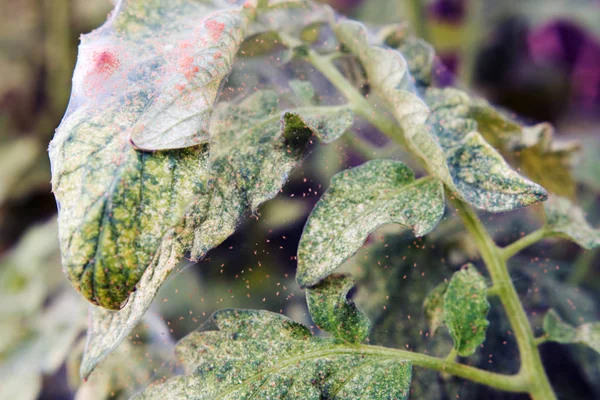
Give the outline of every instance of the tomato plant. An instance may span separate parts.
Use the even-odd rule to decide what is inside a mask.
[[[556,398],[537,349],[543,342],[579,343],[600,351],[600,324],[592,322],[571,326],[553,309],[546,313],[543,332],[536,337],[507,267],[512,258],[527,247],[550,238],[568,239],[589,250],[600,245],[600,232],[587,223],[582,211],[560,189],[546,190],[547,173],[568,170],[566,150],[555,148],[549,123],[527,126],[480,98],[436,83],[435,70],[439,67],[432,47],[399,24],[375,28],[336,15],[329,7],[308,1],[202,2],[187,0],[122,0],[103,26],[82,38],[69,108],[50,145],[53,190],[59,207],[59,231],[63,268],[75,289],[93,305],[80,374],[85,377],[125,340],[143,317],[167,277],[177,273],[181,259],[199,260],[233,234],[243,219],[280,193],[289,175],[315,146],[346,139],[369,160],[335,175],[308,218],[298,245],[296,281],[305,292],[309,313],[316,326],[330,335],[325,338],[281,314],[260,310],[227,309],[215,312],[201,331],[190,333],[177,344],[176,353],[185,371],[172,378],[157,381],[140,394],[140,398],[408,398],[413,365],[511,392],[527,393],[534,399]],[[461,221],[483,263],[466,263],[422,300],[431,335],[445,327],[452,342],[447,355],[441,357],[395,347],[370,344],[370,320],[348,295],[356,284],[350,273],[338,270],[362,248],[370,234],[383,225],[395,224],[412,237],[425,239],[447,220]],[[468,360],[479,350],[493,326],[488,319],[492,305],[503,309],[518,350],[519,372],[507,374],[471,366]],[[539,203],[544,225],[505,246],[499,247],[478,213],[509,212]],[[354,132],[357,122],[370,124],[397,146],[393,156],[383,157]]]

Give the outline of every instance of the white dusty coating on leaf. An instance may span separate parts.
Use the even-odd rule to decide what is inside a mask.
[[[454,342],[454,347],[459,355],[465,357],[474,353],[485,340],[487,328],[489,324],[487,317],[490,305],[487,299],[487,286],[485,280],[473,265],[469,264],[453,275],[443,297],[444,321]]]
[[[316,138],[324,142],[335,140],[351,126],[354,118],[351,112],[341,107],[299,107],[288,110],[278,110],[279,98],[274,92],[265,91],[255,93],[238,104],[222,103],[216,109],[211,130],[214,135],[211,144],[208,177],[205,190],[194,202],[180,224],[164,236],[161,246],[137,285],[137,290],[129,296],[128,303],[117,313],[97,307],[93,308],[87,346],[81,370],[83,376],[89,375],[97,363],[111,352],[128,334],[149,307],[160,286],[184,254],[190,252],[193,259],[199,259],[233,233],[245,214],[255,210],[261,203],[274,197],[284,184],[290,171],[299,164],[303,157],[308,143]]]
[[[322,197],[309,217],[299,242],[297,280],[301,287],[309,287],[314,285],[332,272],[358,250],[372,231],[384,224],[397,223],[414,232],[415,236],[423,236],[434,228],[444,213],[444,196],[442,184],[436,179],[431,177],[415,180],[413,172],[401,162],[389,160],[372,160],[358,167],[341,172],[332,178],[330,187]]]
[[[546,227],[549,231],[557,234],[576,243],[586,249],[592,249],[600,246],[600,230],[592,228],[586,220],[583,210],[566,198],[555,196],[551,196],[549,200],[544,205],[544,209],[546,217]]]
[[[577,327],[573,327],[562,320],[555,310],[551,309],[545,314],[543,325],[547,340],[567,344],[574,343],[583,344],[591,348],[600,354],[600,322],[583,324]]]
[[[107,23],[92,33],[83,36],[73,80],[73,91],[69,108],[50,145],[53,190],[58,203],[61,250],[64,268],[75,288],[93,303],[112,309],[119,309],[153,258],[164,236],[182,221],[191,204],[206,191],[208,176],[208,159],[205,147],[196,145],[207,142],[209,117],[222,80],[227,74],[244,34],[250,11],[238,7],[214,12],[215,4],[201,2],[153,0],[150,4],[136,0],[124,0],[119,3]],[[162,151],[153,153],[136,151],[131,144],[132,139],[138,147]]]
[[[356,347],[313,336],[308,328],[281,315],[265,311],[241,310],[228,309],[215,312],[202,331],[191,333],[180,341],[176,349],[179,359],[185,368],[185,375],[162,382],[156,382],[137,398],[144,399],[224,399],[296,399],[300,400],[337,399],[408,399],[411,376],[411,362],[400,362],[384,356],[364,353]]]
[[[399,51],[371,45],[366,27],[358,22],[343,20],[334,27],[336,34],[345,47],[358,57],[365,69],[370,84],[376,93],[384,100],[402,129],[408,148],[420,158],[430,173],[441,179],[448,188],[464,200],[481,209],[492,212],[507,211],[545,200],[547,194],[543,188],[517,174],[483,138],[477,131],[477,124],[468,118],[469,96],[456,90],[429,89],[421,100],[406,60]],[[413,63],[422,63],[431,59],[428,50],[422,46],[420,50],[409,47]],[[426,82],[427,74],[418,78]]]

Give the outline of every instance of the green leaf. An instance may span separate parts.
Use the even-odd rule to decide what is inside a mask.
[[[434,228],[444,212],[444,195],[441,183],[432,177],[415,180],[413,172],[401,162],[388,160],[373,160],[355,168],[340,172],[331,180],[331,184],[311,214],[304,229],[298,248],[298,261],[297,280],[301,287],[311,287],[327,276],[359,249],[372,231],[384,224],[397,223],[413,231],[416,236],[423,236]]]
[[[551,309],[545,314],[543,325],[547,340],[565,344],[574,343],[584,344],[600,354],[600,323],[591,323],[583,324],[577,327],[573,327],[562,320],[555,310]]]
[[[353,122],[352,112],[343,107],[300,107],[285,111],[279,110],[280,99],[273,91],[255,92],[240,103],[222,103],[216,108],[211,130],[213,134],[209,161],[210,168],[205,190],[194,199],[181,223],[166,235],[152,261],[136,286],[137,290],[130,295],[127,303],[118,313],[94,307],[88,335],[87,347],[81,369],[83,377],[89,375],[97,363],[115,349],[139,321],[151,303],[161,285],[185,253],[189,252],[192,259],[198,260],[233,233],[245,214],[256,210],[259,205],[277,195],[287,179],[287,175],[302,159],[313,134],[324,142],[332,141],[341,135]]]
[[[578,207],[566,198],[556,196],[552,196],[544,205],[544,209],[546,217],[546,229],[553,233],[570,240],[576,243],[586,249],[592,249],[600,246],[600,230],[592,228],[586,220],[582,209]]]
[[[499,154],[479,135],[475,121],[468,119],[468,95],[453,89],[429,89],[422,101],[416,90],[406,61],[400,52],[370,45],[366,29],[362,24],[351,21],[341,21],[334,29],[339,39],[362,63],[374,91],[384,100],[402,129],[408,148],[421,159],[428,171],[443,181],[446,186],[460,197],[478,208],[493,212],[507,211],[544,200],[548,196],[542,187],[525,179],[511,169]]]
[[[444,310],[444,319],[454,343],[454,347],[460,356],[466,357],[474,353],[479,345],[485,341],[486,331],[489,323],[486,318],[490,307],[487,297],[487,286],[484,279],[470,263],[468,265],[453,275],[443,296]]]
[[[279,398],[302,399],[407,399],[411,376],[411,363],[399,362],[388,357],[361,352],[361,347],[337,343],[333,340],[314,337],[306,327],[278,314],[265,311],[237,310],[222,310],[215,313],[202,332],[194,332],[181,340],[176,349],[179,358],[185,369],[186,375],[152,385],[139,397],[145,399],[238,399],[242,398],[273,399]]]
[[[433,336],[437,330],[445,321],[445,317],[444,296],[448,287],[448,282],[443,282],[434,288],[427,296],[424,301],[423,306],[429,325],[430,334]]]
[[[549,191],[555,194],[571,198],[575,198],[576,184],[572,172],[575,156],[581,147],[577,141],[565,141],[561,142],[554,139],[554,130],[550,124],[542,123],[528,127],[524,127],[505,114],[495,109],[485,100],[477,99],[471,99],[469,114],[478,124],[479,130],[486,140],[499,150],[506,159],[531,179],[540,184]]]
[[[308,307],[311,316],[316,325],[321,329],[331,334],[335,337],[346,342],[353,343],[360,343],[368,336],[370,328],[370,321],[357,307],[353,301],[349,298],[349,293],[354,287],[354,281],[349,275],[332,274],[311,289],[306,289],[306,295]]]

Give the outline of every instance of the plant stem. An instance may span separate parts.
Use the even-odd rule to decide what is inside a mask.
[[[475,241],[492,279],[493,285],[497,288],[498,296],[504,307],[518,345],[521,359],[521,368],[519,373],[528,383],[528,392],[534,400],[548,400],[557,399],[546,375],[528,319],[509,274],[504,260],[501,256],[500,251],[475,213],[468,205],[448,194],[450,201],[455,207],[465,226]]]
[[[368,345],[360,345],[359,347],[362,352],[366,354],[373,354],[404,361],[410,361],[415,365],[456,376],[489,386],[501,390],[513,392],[527,392],[529,386],[522,375],[509,375],[494,373],[441,358],[414,352],[384,347]]]
[[[382,353],[400,353],[418,365],[451,374],[500,389],[528,392],[534,400],[552,400],[556,397],[546,375],[528,319],[512,282],[500,250],[495,244],[473,210],[466,204],[449,193],[448,197],[457,210],[465,226],[473,237],[492,278],[493,285],[504,307],[515,336],[521,357],[521,368],[519,374],[511,377],[492,373],[445,360],[416,353],[386,348],[381,348]],[[406,144],[401,128],[372,106],[337,69],[331,61],[310,49],[307,56],[312,65],[324,75],[347,99],[357,114],[361,115],[390,138],[406,149]]]
[[[506,261],[522,250],[530,246],[543,239],[552,235],[552,233],[544,227],[532,232],[500,250],[500,253],[503,260]]]

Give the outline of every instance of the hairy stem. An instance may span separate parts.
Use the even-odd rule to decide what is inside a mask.
[[[551,400],[556,398],[546,374],[537,348],[537,344],[530,326],[529,321],[518,296],[507,269],[505,260],[500,256],[500,251],[475,213],[467,204],[449,194],[450,201],[456,209],[465,226],[475,241],[492,279],[493,284],[497,289],[498,296],[504,307],[519,349],[521,360],[521,369],[519,373],[528,381],[528,392],[534,400]]]
[[[368,345],[361,345],[360,350],[366,354],[374,354],[389,358],[397,359],[401,361],[411,361],[412,364],[466,379],[505,391],[516,392],[527,392],[528,386],[522,375],[508,375],[491,372],[462,364],[442,358],[430,356],[423,354],[403,350],[384,347]]]
[[[509,245],[501,249],[500,253],[503,260],[506,261],[524,249],[532,245],[545,238],[552,236],[552,232],[543,227],[523,237]]]
[[[474,368],[416,353],[411,353],[411,361],[418,365],[458,376],[504,390],[512,384],[512,390],[528,392],[534,400],[552,400],[556,397],[545,373],[533,334],[526,314],[511,280],[505,261],[500,251],[473,210],[465,203],[449,193],[448,197],[456,208],[465,226],[474,239],[491,276],[494,288],[504,307],[515,336],[521,357],[521,369],[518,375],[513,377],[495,374]],[[401,128],[370,104],[337,69],[331,61],[310,49],[307,56],[312,65],[324,75],[346,98],[355,111],[396,142],[406,148],[406,142]],[[384,353],[401,351],[382,347]]]

